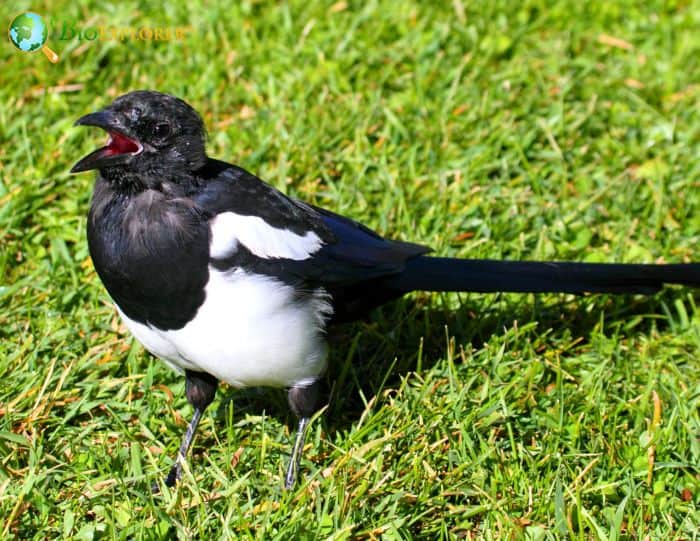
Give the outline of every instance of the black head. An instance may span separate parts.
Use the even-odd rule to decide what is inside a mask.
[[[119,97],[106,108],[82,117],[74,125],[98,126],[109,133],[107,145],[91,153],[75,164],[71,171],[73,173],[96,169],[109,181],[133,191],[157,187],[165,181],[172,181],[202,167],[206,161],[205,144],[205,129],[201,118],[195,110],[184,101],[169,95],[153,91],[134,91]]]

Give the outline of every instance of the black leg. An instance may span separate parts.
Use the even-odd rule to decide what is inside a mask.
[[[299,423],[291,456],[285,479],[285,488],[290,490],[294,486],[297,476],[302,456],[307,429],[311,416],[315,413],[318,401],[319,387],[319,382],[317,381],[306,387],[294,387],[289,389],[288,394],[288,401],[292,410],[299,419]]]
[[[207,407],[213,400],[215,396],[218,384],[218,380],[211,375],[201,372],[195,372],[186,370],[186,395],[188,400],[194,408],[194,413],[182,440],[180,448],[174,464],[169,473],[165,481],[166,486],[170,487],[174,486],[181,477],[182,471],[182,465],[186,458],[200,420],[203,413]]]

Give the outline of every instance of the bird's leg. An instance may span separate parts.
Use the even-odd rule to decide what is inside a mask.
[[[285,488],[290,489],[294,486],[299,468],[303,451],[307,428],[311,417],[315,413],[318,400],[319,388],[319,382],[315,381],[310,385],[302,387],[293,387],[288,390],[288,401],[291,408],[299,420],[299,422],[294,444],[285,480]]]
[[[170,487],[174,486],[181,477],[182,471],[182,465],[186,459],[187,454],[193,440],[199,422],[204,411],[213,400],[215,396],[218,383],[217,379],[206,373],[186,370],[186,395],[189,402],[194,408],[193,416],[183,437],[179,451],[174,464],[171,469],[165,481],[166,486]]]

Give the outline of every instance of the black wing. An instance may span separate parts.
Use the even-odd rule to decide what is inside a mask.
[[[406,260],[430,252],[430,248],[416,244],[385,239],[362,224],[348,218],[317,207],[311,207],[317,214],[323,223],[334,235],[334,242],[325,245],[308,263],[321,266],[323,271],[323,282],[327,285],[351,285],[403,272]]]
[[[303,287],[324,287],[336,298],[348,302],[347,298],[372,294],[371,287],[381,278],[401,273],[407,260],[429,252],[429,248],[416,244],[387,240],[356,221],[288,197],[241,168],[212,159],[202,173],[202,184],[193,199],[197,208],[211,217],[230,211],[243,215],[260,217],[273,227],[286,229],[300,235],[313,231],[323,240],[323,246],[304,260],[258,257],[240,245],[235,253],[225,259],[212,261],[213,265],[221,270],[236,267],[275,276],[288,283]]]

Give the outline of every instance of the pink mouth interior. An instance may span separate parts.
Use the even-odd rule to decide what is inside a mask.
[[[137,142],[116,131],[109,131],[110,138],[104,150],[104,155],[108,156],[129,153],[135,153],[139,151],[141,147]]]

